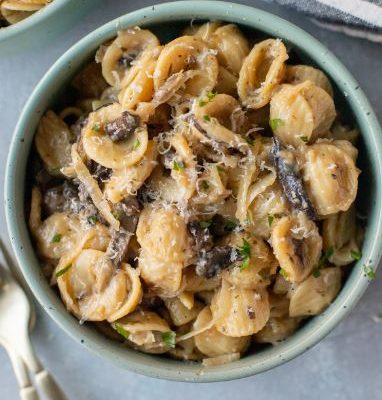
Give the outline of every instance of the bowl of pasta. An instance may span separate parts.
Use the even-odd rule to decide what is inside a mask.
[[[67,333],[100,356],[134,372],[166,379],[201,382],[235,379],[259,373],[288,361],[315,345],[339,323],[360,298],[375,273],[381,253],[381,131],[370,105],[352,76],[325,47],[302,30],[269,13],[241,5],[215,1],[190,1],[162,4],[134,12],[109,23],[78,42],[55,63],[33,92],[18,122],[9,155],[6,177],[6,214],[11,241],[24,276],[40,304]]]
[[[40,45],[45,41],[53,37],[68,26],[69,21],[82,15],[86,7],[90,5],[89,0],[82,0],[78,1],[70,0],[0,0],[0,49],[2,53],[14,53],[39,43]]]

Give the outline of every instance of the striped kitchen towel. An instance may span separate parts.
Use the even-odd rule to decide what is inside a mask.
[[[275,2],[293,8],[306,14],[312,17],[313,21],[319,25],[334,31],[339,31],[347,34],[353,36],[365,38],[377,42],[382,43],[382,0],[264,0],[270,2]]]

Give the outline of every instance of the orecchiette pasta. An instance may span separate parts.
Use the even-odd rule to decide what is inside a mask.
[[[23,20],[41,9],[53,0],[5,0],[0,2],[0,27],[14,24],[19,22]]]
[[[333,100],[327,92],[318,86],[309,81],[295,85],[286,84],[281,86],[272,98],[270,104],[270,119],[275,135],[284,143],[288,145],[301,146],[307,143],[312,143],[318,138],[327,135],[336,115],[335,108]]]
[[[341,211],[347,211],[355,199],[357,192],[357,183],[359,171],[354,162],[354,153],[352,152],[353,157],[341,146],[336,145],[336,142],[320,142],[313,145],[306,151],[303,176],[306,183],[307,190],[317,212],[321,215],[335,214]],[[355,150],[349,142],[346,142],[346,149]]]
[[[150,30],[134,27],[119,31],[118,36],[101,46],[92,61],[76,74],[70,84],[70,96],[63,96],[61,109],[46,112],[39,122],[31,155],[29,227],[44,274],[58,289],[67,310],[81,321],[87,321],[108,337],[140,351],[203,363],[207,367],[235,361],[248,351],[258,351],[250,342],[277,344],[291,336],[305,319],[324,311],[336,297],[341,287],[342,267],[362,258],[362,232],[357,221],[354,202],[358,191],[357,130],[346,126],[337,118],[331,83],[323,72],[308,65],[286,65],[287,49],[280,39],[271,38],[254,44],[236,25],[218,22],[189,26],[181,36],[162,44]]]
[[[280,40],[268,39],[255,45],[244,61],[239,75],[239,79],[237,84],[239,97],[245,106],[256,109],[263,107],[271,100],[272,93],[276,86],[282,79],[285,72],[285,67],[284,63],[288,58],[287,52],[283,43]]]

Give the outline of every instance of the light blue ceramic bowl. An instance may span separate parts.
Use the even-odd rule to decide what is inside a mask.
[[[66,28],[67,29],[73,21],[79,18],[91,4],[95,5],[98,0],[53,0],[52,2],[27,18],[17,23],[4,28],[0,28],[0,53],[2,56],[19,52],[23,50],[34,46],[38,47],[50,41]]]
[[[46,74],[33,92],[20,117],[14,135],[10,151],[6,176],[5,206],[9,232],[15,253],[25,278],[36,297],[47,312],[68,334],[101,357],[129,370],[145,375],[173,380],[203,382],[227,380],[250,376],[277,366],[297,356],[312,347],[328,334],[349,312],[359,300],[369,283],[363,272],[362,264],[369,263],[376,269],[381,255],[381,224],[382,134],[376,118],[365,96],[354,79],[333,54],[314,38],[297,27],[269,13],[237,4],[215,1],[188,1],[162,4],[131,13],[108,23],[81,40],[61,57]],[[176,33],[179,21],[189,21],[194,19],[230,21],[258,31],[263,35],[281,38],[300,55],[303,61],[313,63],[326,72],[336,84],[338,103],[347,110],[346,114],[356,122],[362,133],[360,148],[360,161],[363,172],[361,176],[359,211],[369,217],[363,248],[363,257],[354,267],[337,299],[325,312],[311,320],[289,339],[276,347],[270,347],[230,364],[206,369],[201,373],[200,365],[177,361],[141,353],[121,347],[118,343],[110,341],[86,325],[82,325],[66,311],[61,301],[43,276],[32,246],[25,221],[24,208],[24,185],[27,161],[35,130],[42,113],[54,103],[58,94],[77,70],[92,56],[100,44],[116,35],[118,29],[136,25],[152,27],[162,40],[168,40]]]

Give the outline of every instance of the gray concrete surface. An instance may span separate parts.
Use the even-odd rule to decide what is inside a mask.
[[[382,324],[375,321],[375,315],[382,315],[382,270],[377,277],[351,315],[344,321],[321,343],[297,359],[264,374],[232,382],[198,385],[161,381],[136,375],[117,368],[89,353],[60,330],[39,307],[37,325],[32,337],[36,350],[46,366],[51,370],[73,400],[131,399],[136,400],[163,399],[202,400],[213,399],[228,400],[236,398],[242,400],[252,399],[259,400],[301,399],[308,400],[328,399],[335,400],[382,399]],[[19,114],[31,91],[47,69],[63,52],[84,35],[111,19],[140,7],[151,5],[156,0],[103,0],[87,14],[85,18],[49,45],[34,48],[12,57],[0,56],[0,187],[2,199],[5,166],[10,139]],[[326,31],[316,26],[309,20],[293,12],[265,2],[248,0],[240,2],[271,11],[295,23],[315,36],[336,53],[354,75],[369,98],[380,119],[382,118],[382,46],[361,40]],[[12,400],[18,398],[17,384],[5,352],[0,348],[0,400]],[[0,209],[0,235],[7,240],[4,212]]]

